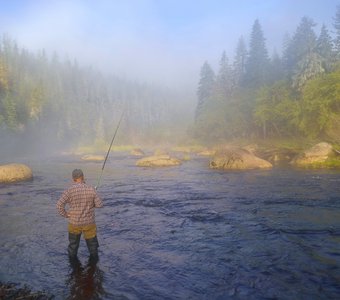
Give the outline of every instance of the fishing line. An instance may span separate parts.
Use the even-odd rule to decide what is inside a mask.
[[[124,109],[123,111],[120,118],[117,126],[112,139],[109,147],[105,158],[102,166],[100,175],[98,179],[97,185],[95,187],[96,190],[99,187],[100,183],[103,173],[108,157],[113,143],[114,141],[119,128],[124,114]]]

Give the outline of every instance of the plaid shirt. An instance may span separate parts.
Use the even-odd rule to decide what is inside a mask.
[[[102,200],[98,196],[94,188],[89,186],[84,183],[74,183],[70,188],[64,191],[57,203],[57,209],[60,215],[64,217],[69,219],[69,221],[72,225],[81,226],[92,224],[95,224],[95,208],[99,208],[103,206]],[[68,211],[64,210],[67,203],[69,207]]]

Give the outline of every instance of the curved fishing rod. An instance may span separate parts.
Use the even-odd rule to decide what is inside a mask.
[[[124,109],[123,111],[119,121],[114,134],[109,147],[105,158],[102,166],[101,173],[98,179],[97,186],[96,184],[95,189],[97,189],[99,187],[100,183],[103,173],[105,166],[106,163],[111,149],[113,143],[119,128],[124,114]]]

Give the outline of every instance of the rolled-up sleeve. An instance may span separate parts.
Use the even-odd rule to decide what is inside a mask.
[[[103,207],[103,203],[101,199],[95,191],[95,195],[94,202],[96,208],[99,208]]]

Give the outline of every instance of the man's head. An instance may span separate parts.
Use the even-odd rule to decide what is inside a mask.
[[[74,181],[83,181],[84,177],[84,175],[81,169],[74,169],[72,173],[72,177]]]

